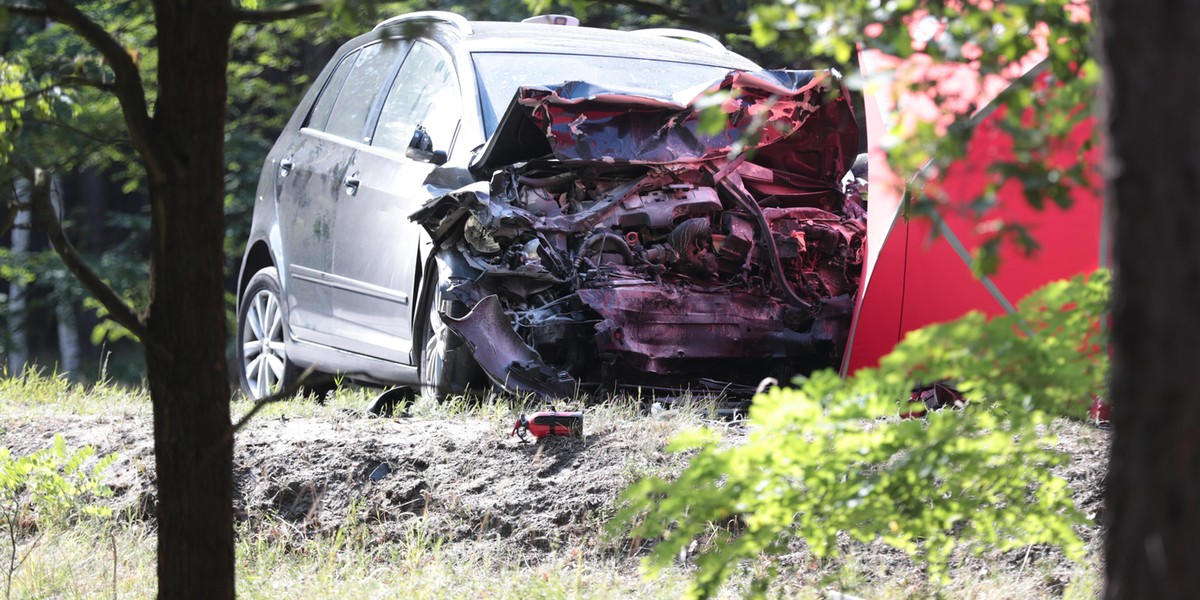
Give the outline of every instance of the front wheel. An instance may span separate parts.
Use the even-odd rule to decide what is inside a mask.
[[[422,394],[439,399],[451,392],[452,388],[451,382],[447,378],[446,362],[449,339],[452,334],[440,316],[439,309],[442,293],[435,280],[431,282],[429,298],[426,307],[426,314],[421,357],[419,371]]]
[[[422,394],[439,400],[451,395],[482,391],[486,386],[486,379],[471,355],[469,349],[458,336],[449,329],[442,318],[441,311],[445,310],[458,317],[451,309],[456,301],[450,300],[438,276],[437,266],[432,261],[424,281],[424,316],[422,325],[421,352],[418,368]]]
[[[274,267],[267,267],[257,272],[251,279],[243,295],[238,315],[237,347],[241,386],[245,395],[255,400],[267,397],[294,383],[298,370],[288,359],[284,334],[284,324],[285,314],[277,271]]]

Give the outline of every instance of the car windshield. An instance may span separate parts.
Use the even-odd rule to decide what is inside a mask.
[[[487,135],[491,135],[518,87],[528,85],[551,85],[571,81],[584,81],[605,87],[643,89],[662,94],[670,94],[715,81],[733,68],[729,67],[646,59],[589,55],[482,52],[472,54],[477,75],[481,98],[481,107]]]

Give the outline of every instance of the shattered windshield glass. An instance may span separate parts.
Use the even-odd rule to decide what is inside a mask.
[[[476,53],[472,55],[480,91],[482,112],[487,135],[491,135],[518,87],[525,85],[557,84],[567,81],[584,81],[606,87],[622,89],[639,89],[668,94],[712,83],[726,74],[733,67],[671,62],[658,60],[602,56],[562,54],[497,53]]]

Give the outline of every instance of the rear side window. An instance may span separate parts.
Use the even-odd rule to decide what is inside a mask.
[[[335,69],[321,93],[309,118],[307,126],[319,130],[325,130],[334,104],[347,77],[358,56],[357,50],[343,57]]]
[[[397,42],[385,42],[367,46],[360,51],[332,107],[324,131],[334,135],[357,141],[362,141],[363,129],[376,95],[404,46]]]
[[[434,47],[425,43],[416,43],[405,60],[385,101],[375,133],[373,146],[401,152],[408,147],[417,128],[422,126],[428,134],[434,150],[449,150],[461,116],[461,98],[454,70],[448,59]]]

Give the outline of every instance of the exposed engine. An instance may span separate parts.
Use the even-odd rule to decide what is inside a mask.
[[[546,393],[571,393],[573,387],[652,386],[684,388],[702,381],[752,384],[767,376],[782,377],[838,364],[843,353],[862,267],[865,211],[856,194],[843,194],[840,173],[799,172],[801,167],[832,164],[806,146],[781,144],[731,158],[717,147],[716,157],[659,164],[639,164],[635,161],[534,159],[495,170],[489,185],[443,197],[417,215],[444,250],[458,253],[479,276],[454,290],[473,312],[448,324],[467,341],[483,368],[499,383]],[[819,103],[805,95],[806,111],[793,112],[793,137]]]

